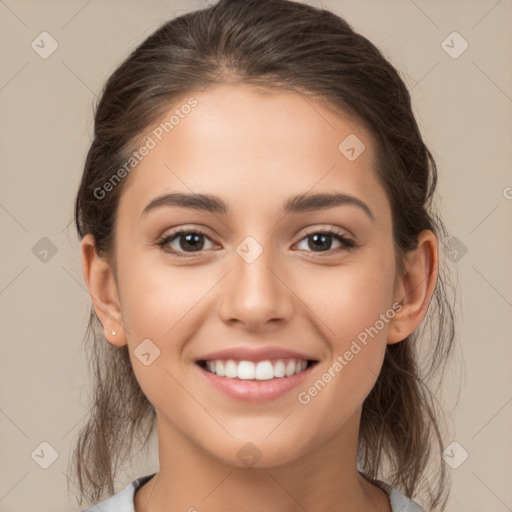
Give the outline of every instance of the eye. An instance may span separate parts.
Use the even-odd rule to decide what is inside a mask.
[[[328,252],[332,250],[332,243],[333,239],[337,239],[340,243],[341,246],[348,250],[354,248],[357,244],[353,241],[347,238],[341,233],[331,228],[320,230],[310,230],[302,240],[306,240],[306,243],[309,248],[312,248],[312,252]]]
[[[183,253],[190,253],[199,252],[205,249],[204,238],[211,240],[206,233],[198,229],[192,230],[182,230],[173,232],[167,235],[158,241],[157,245],[161,247],[163,251],[175,254],[182,257]],[[175,244],[175,247],[174,247],[170,244]]]
[[[206,249],[204,241],[206,239],[214,245],[210,238],[206,233],[199,229],[189,230],[183,229],[169,233],[156,243],[164,252],[171,253],[177,256],[183,256],[187,254],[198,253]],[[341,247],[350,250],[358,245],[355,242],[347,238],[341,233],[331,228],[321,230],[317,228],[309,232],[300,241],[306,240],[312,243],[306,243],[311,252],[329,252],[333,250],[332,245],[333,239],[338,240]],[[309,250],[303,248],[300,250]]]

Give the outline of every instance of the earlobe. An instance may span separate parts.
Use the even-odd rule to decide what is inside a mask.
[[[417,247],[407,253],[404,263],[405,267],[404,275],[397,278],[401,280],[397,285],[395,300],[402,305],[401,310],[397,312],[388,332],[388,344],[398,343],[411,334],[421,323],[425,316],[436,285],[438,270],[438,249],[436,235],[430,230],[424,230],[419,234]]]
[[[111,344],[118,346],[123,346],[127,344],[122,318],[117,288],[112,269],[108,262],[97,255],[94,239],[91,234],[87,234],[83,239],[81,243],[82,263],[84,278],[92,300],[95,311],[102,324],[105,337]]]

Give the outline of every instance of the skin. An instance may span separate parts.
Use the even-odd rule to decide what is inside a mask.
[[[395,266],[390,204],[376,174],[373,141],[360,123],[298,93],[266,90],[251,86],[224,83],[188,95],[168,109],[170,113],[192,95],[199,103],[143,160],[124,183],[116,221],[115,260],[98,257],[90,234],[82,240],[83,274],[108,341],[117,346],[128,345],[137,381],[157,412],[160,471],[135,494],[136,512],[162,512],[172,510],[293,512],[300,510],[335,512],[391,511],[388,495],[359,476],[356,465],[358,433],[362,404],[378,377],[387,344],[398,343],[415,330],[424,317],[437,279],[437,243],[431,230],[420,233],[417,249],[407,254],[405,275],[399,275]],[[207,352],[240,345],[255,347],[273,345],[310,354],[319,361],[306,383],[276,399],[257,404],[229,398],[200,380],[194,360]],[[309,388],[347,350],[359,333],[373,324],[398,301],[403,307],[337,375],[306,406],[298,402],[297,394]],[[372,221],[359,207],[348,205],[284,215],[281,208],[288,198],[297,194],[335,191],[356,196],[367,204],[376,219]],[[220,196],[232,210],[227,215],[165,206],[140,216],[149,201],[165,192],[208,193]],[[167,244],[186,256],[175,256],[157,245],[159,238],[178,228],[204,230],[203,251],[193,252],[182,236]],[[329,226],[359,245],[349,251],[334,235],[326,249],[318,249],[305,232],[320,233]],[[338,149],[338,144],[353,132],[367,147],[359,157],[350,162]],[[264,251],[254,262],[248,264],[235,250],[247,236],[252,236]],[[162,352],[148,367],[132,353],[144,339],[150,339]],[[245,465],[236,454],[249,441],[261,451],[261,458],[252,468]]]

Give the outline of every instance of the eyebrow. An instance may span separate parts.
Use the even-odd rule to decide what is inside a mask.
[[[319,209],[326,209],[346,205],[355,206],[361,209],[374,222],[375,218],[371,210],[365,202],[355,196],[339,193],[317,193],[315,194],[301,194],[288,199],[284,205],[283,210],[286,213],[299,213],[311,211]],[[147,215],[151,211],[157,208],[165,206],[169,207],[176,206],[213,213],[226,214],[230,211],[228,206],[220,197],[209,194],[203,194],[172,193],[155,197],[142,211],[141,216]]]

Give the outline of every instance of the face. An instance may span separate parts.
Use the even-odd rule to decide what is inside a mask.
[[[198,102],[192,109],[181,109],[180,121],[166,134],[157,122],[147,133],[156,142],[129,177],[121,195],[116,223],[116,282],[123,327],[137,380],[157,411],[159,426],[231,465],[244,465],[239,450],[249,442],[259,450],[260,466],[270,467],[299,457],[337,437],[355,420],[379,373],[396,309],[396,274],[390,205],[377,176],[373,141],[359,123],[295,93],[267,91],[248,86],[216,84],[188,96],[171,106],[162,123],[192,96]],[[210,195],[225,206],[212,208],[213,202],[188,202],[188,206],[163,200],[146,209],[155,199],[169,194]],[[200,366],[213,357],[216,361],[233,359],[238,371],[240,359],[249,373],[239,380],[223,376],[219,363],[207,363],[219,376]],[[281,373],[301,359],[315,361],[292,377],[267,378],[266,370]],[[339,195],[338,202],[308,202],[291,198],[316,194]],[[263,380],[250,378],[253,366]],[[212,354],[233,349],[231,354]]]

